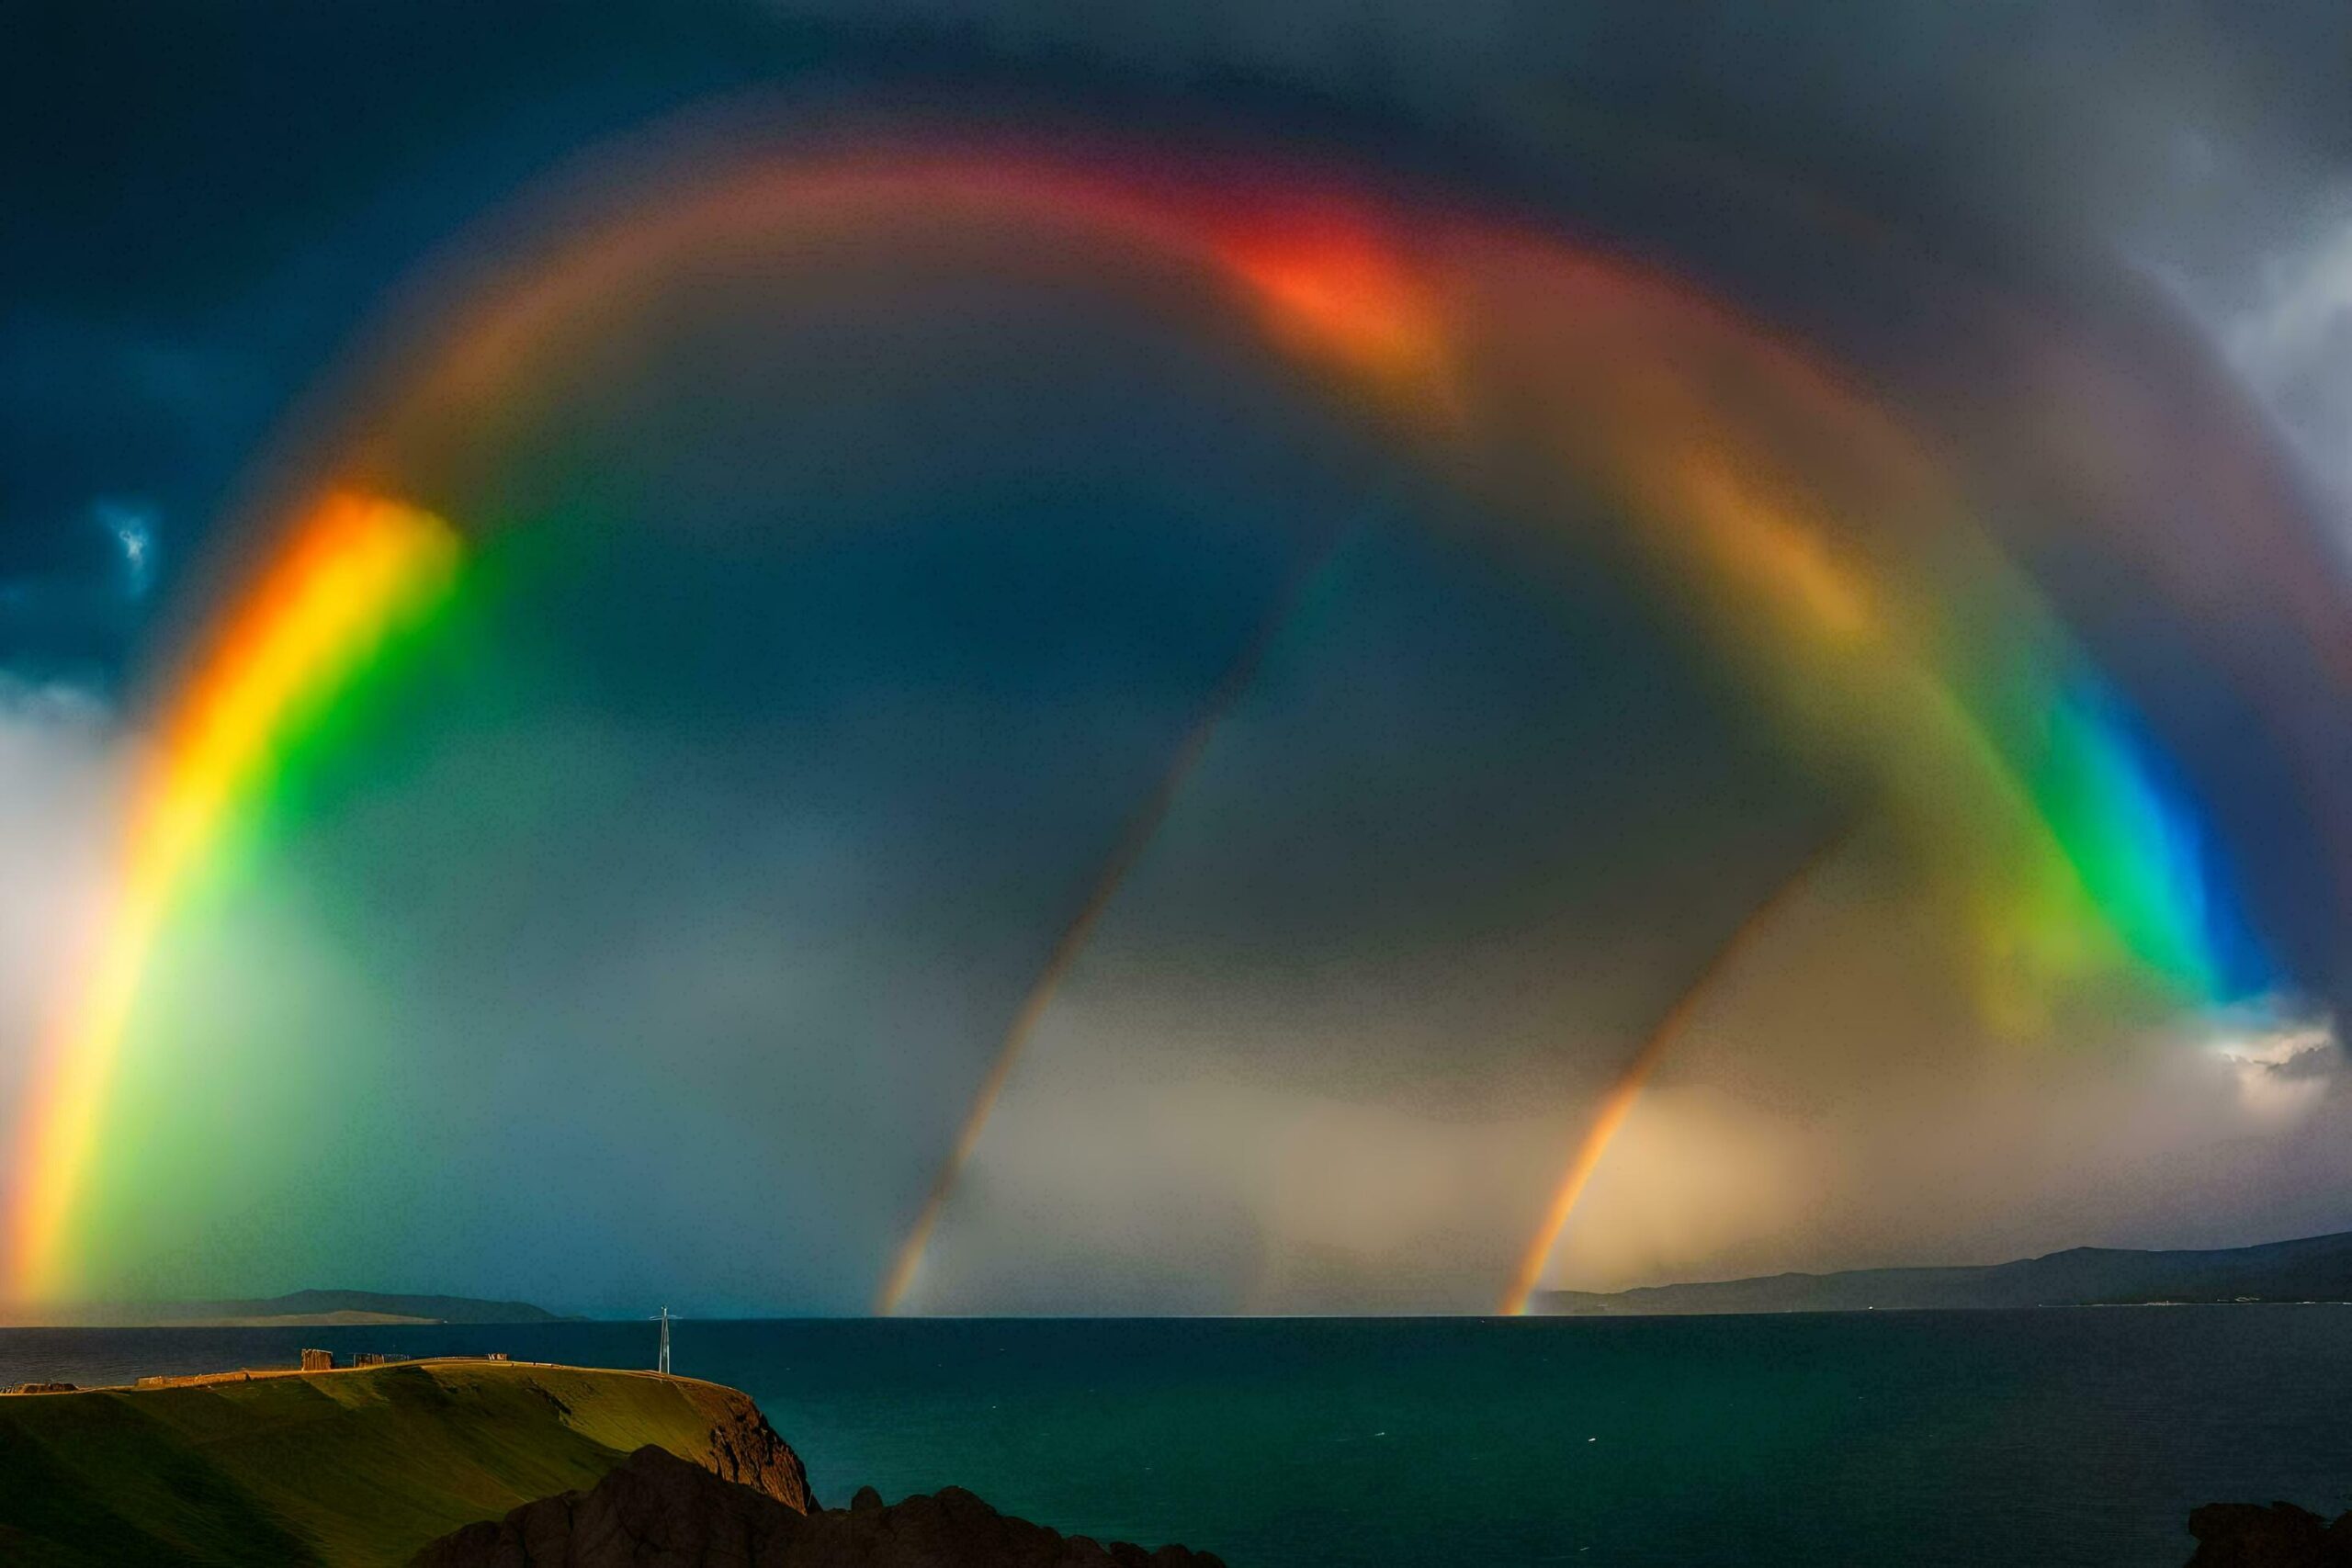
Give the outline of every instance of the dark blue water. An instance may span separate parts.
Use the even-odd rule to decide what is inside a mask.
[[[2287,1498],[2329,1513],[2352,1505],[2352,1307],[2249,1306],[1625,1320],[681,1323],[675,1329],[675,1369],[749,1390],[803,1455],[821,1500],[837,1505],[865,1482],[890,1496],[961,1483],[1009,1511],[1095,1536],[1210,1547],[1238,1568],[1463,1568],[1469,1564],[2179,1565],[2189,1553],[2185,1516],[2201,1501]],[[301,1344],[418,1353],[505,1349],[518,1358],[642,1367],[652,1359],[654,1328],[636,1324],[481,1328],[0,1332],[0,1380],[52,1376],[80,1382],[289,1361]]]

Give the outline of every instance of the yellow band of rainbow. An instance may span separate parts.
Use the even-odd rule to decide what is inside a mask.
[[[649,184],[642,200],[561,226],[560,242],[475,286],[411,348],[347,436],[356,446],[416,420],[430,427],[490,404],[700,249],[896,222],[1035,224],[1192,273],[1281,356],[1381,410],[1436,465],[1464,473],[1536,468],[1550,477],[1513,487],[1512,508],[1564,521],[1596,494],[1618,513],[1642,556],[1804,749],[1883,794],[1890,818],[1963,900],[1993,986],[2027,989],[2132,965],[2194,998],[2222,983],[2206,923],[2222,900],[2181,843],[2183,807],[2152,783],[2103,688],[2039,595],[1967,515],[1937,463],[1897,419],[1796,348],[1688,283],[1532,228],[1432,204],[1403,207],[1323,175],[1269,168],[1147,167],[1132,157],[945,141],[839,152],[736,152],[687,178]],[[9,1263],[17,1299],[48,1300],[72,1284],[67,1244],[142,974],[166,913],[240,802],[268,779],[280,747],[339,692],[387,635],[453,581],[458,536],[426,512],[346,491],[319,502],[233,613],[167,711],[161,749],[135,795],[116,902],[51,1032],[19,1159]],[[891,1271],[901,1281],[921,1258],[918,1242]]]
[[[449,526],[428,513],[379,498],[334,493],[316,506],[224,626],[170,708],[159,745],[135,791],[115,900],[47,1046],[26,1130],[22,1185],[12,1216],[11,1271],[20,1301],[48,1301],[68,1287],[65,1230],[90,1165],[125,1033],[159,930],[187,879],[217,840],[235,806],[263,785],[287,737],[323,705],[388,634],[449,588],[460,544]]]

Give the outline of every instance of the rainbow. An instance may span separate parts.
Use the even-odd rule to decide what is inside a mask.
[[[1550,527],[1590,527],[1597,511],[1623,525],[1619,548],[1673,598],[1813,765],[1869,794],[1951,906],[1990,1020],[2018,1034],[2046,1027],[2071,993],[2121,986],[2185,1007],[2245,995],[2276,980],[2216,834],[2139,715],[1964,500],[1933,442],[1810,352],[1688,281],[1544,226],[1313,167],[944,136],[876,150],[695,141],[651,174],[533,217],[553,243],[512,243],[407,318],[317,460],[355,488],[308,510],[171,703],[163,750],[135,806],[117,906],[53,1032],[15,1182],[9,1278],[20,1299],[48,1298],[71,1282],[72,1214],[100,1136],[120,1038],[165,908],[288,739],[313,720],[390,628],[448,584],[458,536],[424,512],[375,496],[413,495],[420,454],[458,439],[563,364],[567,348],[649,299],[680,262],[709,251],[772,250],[786,278],[839,265],[837,239],[905,231],[1073,237],[1135,278],[1145,300],[1246,335],[1502,513]],[[1197,736],[1098,879],[1026,999],[882,1294],[895,1305],[1015,1054],[1198,751]],[[1511,1289],[1522,1302],[1607,1134],[1575,1161]],[[1609,1100],[1600,1125],[1620,1123],[1681,1014],[1677,1009]]]
[[[14,1274],[21,1300],[51,1300],[62,1283],[64,1226],[93,1155],[125,1030],[160,929],[175,898],[218,841],[239,805],[266,786],[280,755],[393,629],[429,607],[453,581],[458,552],[456,534],[436,517],[385,500],[334,493],[312,510],[216,637],[164,721],[162,743],[135,795],[116,902],[83,967],[69,1006],[48,1045],[46,1072],[21,1144],[28,1165],[13,1220]]]
[[[1158,785],[1128,821],[1072,918],[1064,928],[1002,1037],[995,1058],[874,1302],[877,1316],[899,1314],[922,1264],[933,1234],[1026,1046],[1119,890],[1154,840],[1226,718],[1250,689],[1261,665],[1339,542],[1336,536],[1313,552],[1220,681],[1196,722],[1182,738]]]
[[[1625,1063],[1603,1094],[1582,1138],[1577,1142],[1547,1205],[1542,1221],[1527,1246],[1498,1305],[1498,1315],[1523,1316],[1578,1201],[1633,1111],[1655,1069],[1677,1043],[1721,977],[1738,964],[1781,914],[1799,900],[1819,872],[1844,849],[1852,835],[1841,835],[1811,857],[1739,922]]]

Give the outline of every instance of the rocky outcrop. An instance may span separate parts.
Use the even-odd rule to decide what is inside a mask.
[[[2293,1505],[2278,1501],[2267,1506],[2246,1504],[2214,1504],[2193,1510],[2188,1530],[2199,1543],[2187,1568],[2352,1568],[2352,1511],[2331,1521]]]
[[[801,1460],[774,1429],[754,1403],[746,1396],[731,1402],[729,1412],[712,1429],[707,1464],[722,1480],[752,1488],[801,1514],[817,1509]]]
[[[763,1492],[724,1480],[657,1447],[641,1448],[590,1490],[540,1499],[496,1521],[470,1525],[425,1547],[411,1568],[1224,1568],[1215,1556],[1169,1545],[1152,1551],[1126,1543],[1102,1544],[1001,1515],[971,1494],[952,1488],[887,1506],[870,1487],[860,1491],[846,1510],[800,1512]]]

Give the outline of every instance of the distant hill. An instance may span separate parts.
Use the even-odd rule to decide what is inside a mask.
[[[0,1395],[0,1562],[53,1568],[395,1568],[436,1537],[557,1492],[593,1486],[630,1453],[650,1443],[800,1510],[811,1506],[802,1466],[747,1396],[718,1385],[647,1373],[479,1360],[444,1360],[167,1388]]]
[[[131,1327],[162,1326],[288,1326],[401,1324],[511,1325],[568,1321],[534,1304],[450,1296],[322,1290],[311,1290],[266,1299],[136,1303],[100,1303],[51,1310],[16,1323],[17,1326]]]
[[[2352,1232],[2243,1247],[2196,1251],[2154,1251],[2084,1247],[1996,1265],[1882,1269],[1820,1274],[1789,1273],[1750,1279],[1646,1287],[1616,1292],[1540,1292],[1533,1310],[1546,1315],[1641,1315],[2215,1303],[2352,1302]]]

